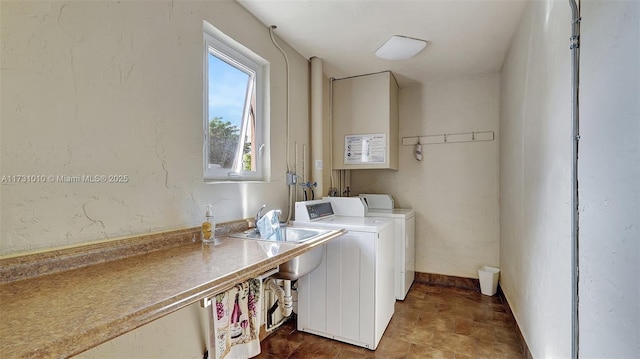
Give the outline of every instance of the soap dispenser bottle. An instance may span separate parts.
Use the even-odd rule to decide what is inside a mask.
[[[203,242],[213,242],[215,235],[215,228],[216,226],[214,218],[211,211],[211,205],[209,204],[205,206],[207,209],[205,214],[206,220],[202,224]]]

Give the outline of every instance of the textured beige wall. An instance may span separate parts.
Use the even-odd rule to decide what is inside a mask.
[[[477,269],[483,265],[499,266],[498,155],[498,128],[500,81],[499,73],[480,76],[428,83],[412,87],[401,88],[399,92],[399,126],[400,138],[423,135],[480,131],[496,131],[496,140],[489,142],[459,143],[423,145],[423,161],[419,162],[415,160],[412,146],[399,146],[399,170],[351,170],[353,195],[360,193],[389,193],[394,197],[396,207],[410,207],[416,210],[416,244],[415,255],[416,271],[474,278],[478,278]]]
[[[270,41],[268,29],[234,1],[102,1],[48,2],[1,1],[1,150],[0,175],[129,175],[125,184],[93,183],[3,183],[0,188],[0,255],[10,255],[169,229],[195,226],[202,222],[205,204],[211,203],[217,220],[222,221],[251,217],[262,203],[287,211],[285,132],[285,69],[283,57]],[[270,62],[271,182],[244,184],[205,184],[202,175],[202,129],[203,93],[202,72],[203,20],[207,21]],[[201,358],[205,347],[206,322],[197,303],[86,352],[85,357],[108,357]],[[308,144],[308,62],[284,43],[280,42],[287,52],[291,65],[291,143]],[[301,169],[302,154],[294,155],[292,144],[291,163]]]
[[[271,208],[287,209],[285,134],[285,84],[284,59],[270,41],[268,29],[234,1],[73,1],[2,1],[1,6],[1,175],[73,176],[78,175],[128,175],[128,183],[33,183],[3,183],[0,188],[1,212],[0,255],[8,255],[144,233],[198,225],[202,221],[205,204],[211,203],[218,222],[253,216],[260,204],[265,203]],[[207,21],[271,63],[271,182],[258,184],[205,184],[202,178],[202,120],[203,104],[202,61],[202,20]],[[308,144],[308,61],[282,42],[291,60],[291,143]],[[294,161],[293,144],[289,158]]]
[[[534,358],[567,358],[571,356],[571,253],[570,249],[571,213],[571,125],[570,56],[569,45],[571,13],[568,2],[541,1],[528,4],[503,66],[500,124],[500,161],[501,285]]]

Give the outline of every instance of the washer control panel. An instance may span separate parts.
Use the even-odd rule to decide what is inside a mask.
[[[295,207],[296,221],[312,221],[334,216],[334,211],[331,203],[319,200],[314,201],[296,202]]]

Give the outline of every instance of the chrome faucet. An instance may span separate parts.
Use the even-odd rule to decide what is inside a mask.
[[[261,215],[262,210],[265,208],[266,208],[266,204],[263,204],[257,212],[255,217],[256,227],[258,222],[262,216]]]

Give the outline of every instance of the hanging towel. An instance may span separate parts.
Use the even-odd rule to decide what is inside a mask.
[[[209,321],[210,325],[209,336],[209,351],[211,359],[244,359],[253,357],[261,353],[259,337],[260,323],[261,295],[262,279],[252,279],[214,297],[216,302],[209,306]]]

